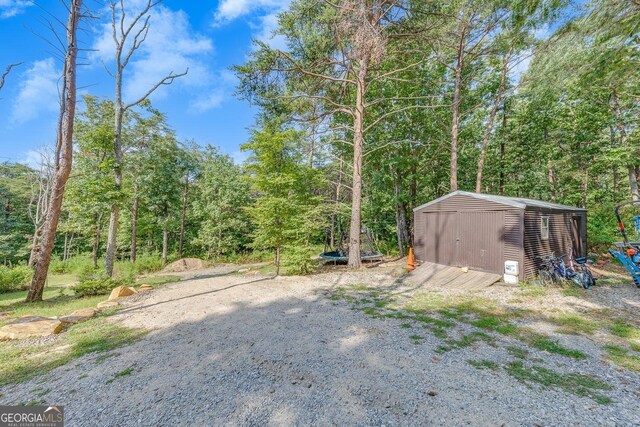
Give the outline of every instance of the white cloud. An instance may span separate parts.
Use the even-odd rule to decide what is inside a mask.
[[[12,17],[22,13],[28,8],[34,4],[32,0],[0,0],[0,18],[4,19]]]
[[[182,73],[188,68],[188,75],[177,79],[172,86],[191,88],[201,88],[211,84],[213,77],[205,61],[207,55],[212,53],[214,49],[212,41],[208,38],[194,33],[189,23],[188,17],[184,11],[173,11],[163,6],[157,6],[152,11],[150,22],[150,29],[146,39],[142,45],[133,55],[132,59],[125,72],[125,84],[123,96],[126,101],[133,101],[143,95],[155,84],[170,73]],[[113,64],[115,48],[112,36],[110,23],[104,23],[100,28],[100,32],[93,46],[97,51],[94,56],[108,66]],[[160,87],[154,94],[153,99],[159,99],[166,96],[168,87]],[[133,15],[136,11],[127,11],[129,16]]]
[[[289,5],[290,0],[221,0],[215,14],[215,19],[218,24],[231,21],[243,16],[259,11],[263,11],[267,10],[271,11],[276,10],[282,10]]]
[[[278,12],[266,15],[259,18],[259,25],[255,25],[253,26],[256,31],[253,36],[254,39],[264,42],[274,49],[285,50],[287,47],[287,42],[285,37],[281,35],[274,35],[273,33],[278,27]]]
[[[61,72],[56,69],[55,63],[53,58],[48,58],[33,63],[32,67],[23,74],[19,89],[19,92],[13,106],[11,121],[19,124],[24,123],[37,117],[42,113],[47,112],[56,112],[59,108],[58,91],[57,82],[60,76]]]
[[[196,112],[201,113],[206,112],[212,109],[219,107],[225,99],[225,96],[223,92],[219,90],[214,90],[213,92],[197,98],[191,105],[191,109]]]

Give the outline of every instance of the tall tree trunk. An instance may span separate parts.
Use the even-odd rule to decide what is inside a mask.
[[[39,227],[36,227],[36,228],[32,237],[30,256],[27,264],[30,268],[34,266],[36,258],[37,258],[38,246],[38,239]]]
[[[356,101],[354,115],[354,144],[352,202],[349,243],[349,249],[348,266],[352,268],[359,268],[361,264],[360,244],[361,222],[362,182],[363,153],[364,147],[364,128],[365,106],[365,98],[369,59],[365,58],[361,63],[358,71],[356,93]]]
[[[121,90],[122,82],[122,75],[117,73],[116,78],[115,126],[114,151],[115,157],[114,180],[116,191],[120,192],[122,190],[123,178],[122,163],[123,159],[122,148],[122,129],[124,114],[124,108],[122,104]],[[110,277],[112,276],[117,248],[117,238],[119,222],[120,206],[120,200],[115,200],[111,207],[105,259],[105,268],[106,274]]]
[[[638,180],[635,169],[634,165],[628,165],[628,173],[630,188],[631,196],[634,201],[640,200],[640,196],[638,184]]]
[[[627,137],[622,117],[622,112],[616,90],[613,88],[611,95],[611,99],[613,103],[614,114],[616,119],[616,126],[619,132],[621,145],[626,147]],[[627,164],[629,185],[632,201],[640,200],[640,195],[638,185],[638,177],[636,173],[636,167],[632,164]]]
[[[276,272],[276,276],[279,276],[280,271],[281,257],[281,249],[279,245],[277,248],[276,246],[275,260]]]
[[[130,260],[133,263],[135,263],[137,254],[137,229],[139,209],[139,196],[136,194],[134,201],[132,213],[131,237]]]
[[[189,184],[189,180],[188,175],[185,180],[185,186],[184,190],[182,211],[181,220],[179,242],[179,246],[178,257],[180,260],[183,256],[183,248],[185,229],[186,217],[188,200]]]
[[[165,206],[164,211],[163,231],[162,250],[162,258],[161,258],[163,268],[166,264],[168,255],[168,231],[167,227],[168,221],[168,208],[169,207]]]
[[[482,188],[482,179],[486,154],[486,148],[491,138],[493,130],[496,115],[503,96],[505,83],[509,62],[513,48],[511,47],[507,55],[505,56],[501,72],[500,82],[485,131],[481,147],[480,155],[478,161],[478,163],[475,192],[480,193]]]
[[[101,215],[95,213],[95,219],[93,239],[92,246],[92,257],[94,269],[98,267],[98,255],[99,249],[100,229],[100,225]]]
[[[458,181],[457,177],[458,169],[458,151],[459,129],[460,116],[461,96],[462,75],[464,55],[464,41],[466,37],[466,28],[463,24],[461,28],[456,60],[454,88],[452,107],[451,149],[450,168],[450,191],[454,191],[458,190]]]
[[[58,122],[55,163],[55,170],[51,190],[50,205],[43,226],[43,231],[37,258],[35,264],[35,269],[28,294],[26,298],[26,302],[41,301],[50,263],[60,216],[66,182],[70,174],[72,163],[73,128],[76,104],[76,62],[78,49],[76,36],[82,0],[72,0],[69,6],[69,16],[66,29],[67,37],[67,47],[63,72],[60,102],[60,116]]]
[[[556,192],[555,173],[550,161],[549,162],[547,168],[547,177],[551,194],[551,200],[554,204],[557,201]]]
[[[163,232],[162,253],[162,264],[163,268],[165,266],[167,262],[168,252],[168,231],[166,227],[167,226],[163,227]]]

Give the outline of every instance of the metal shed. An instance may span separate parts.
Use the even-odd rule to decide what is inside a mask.
[[[557,255],[572,253],[574,257],[586,255],[587,246],[586,209],[536,200],[459,191],[458,190],[414,209],[414,251],[418,261],[464,267],[500,274],[504,272],[505,261],[518,261],[520,281],[535,277],[538,267],[536,257],[553,252]]]

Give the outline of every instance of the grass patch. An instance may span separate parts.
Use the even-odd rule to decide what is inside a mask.
[[[470,324],[478,328],[483,329],[490,330],[505,335],[512,335],[518,332],[519,329],[517,325],[510,323],[504,319],[500,317],[488,315],[488,316],[481,317],[477,320],[470,322]]]
[[[578,350],[571,349],[563,346],[557,341],[536,333],[532,332],[522,337],[526,343],[540,350],[576,359],[586,359],[588,356],[584,353]]]
[[[456,340],[450,340],[446,341],[446,345],[441,346],[437,348],[435,352],[442,353],[456,349],[460,349],[468,347],[475,344],[479,342],[485,342],[490,345],[495,345],[495,339],[489,335],[483,332],[477,331],[469,334],[463,335],[460,339]]]
[[[566,296],[577,297],[583,296],[584,294],[583,290],[579,289],[575,287],[570,287],[572,288],[566,288],[561,290],[561,293]]]
[[[475,360],[468,360],[469,364],[477,369],[483,370],[484,369],[497,370],[499,366],[496,362],[491,361],[487,360],[473,361]]]
[[[401,327],[407,329],[413,328],[411,327],[413,326],[409,323],[405,323],[401,324]]]
[[[616,319],[608,328],[611,334],[620,337],[625,338],[636,339],[640,339],[640,329],[632,325],[621,319]]]
[[[0,386],[21,382],[50,371],[55,368],[83,355],[95,352],[105,352],[133,342],[144,336],[147,332],[140,329],[126,328],[106,323],[100,318],[95,318],[83,323],[72,326],[53,343],[40,346],[21,347],[19,342],[8,342],[0,346],[0,358],[3,362],[0,366]]]
[[[509,346],[505,348],[509,354],[513,357],[520,359],[525,359],[529,356],[529,351],[521,348],[513,346]]]
[[[538,286],[527,284],[521,281],[520,288],[520,294],[524,297],[536,297],[545,296],[548,290],[543,286]]]
[[[424,339],[425,338],[419,335],[413,334],[415,335],[411,335],[410,337],[413,343],[414,344],[416,345],[421,344]]]
[[[562,374],[540,366],[534,365],[530,367],[526,367],[521,361],[516,361],[508,364],[505,368],[507,373],[519,381],[526,384],[538,384],[544,388],[558,388],[575,395],[583,397],[588,397],[601,404],[607,404],[613,401],[609,398],[599,392],[613,389],[610,385],[598,379],[591,376],[571,373],[569,374]]]
[[[115,373],[112,378],[106,381],[106,384],[109,384],[113,382],[117,379],[122,377],[131,375],[134,372],[133,367],[128,367],[130,368],[125,369],[122,371]]]
[[[8,316],[0,321],[1,326],[18,317],[30,315],[34,316],[53,317],[65,315],[79,309],[90,307],[95,307],[97,303],[105,299],[104,296],[82,298],[78,298],[71,296],[64,295],[42,300],[44,301],[29,303],[22,301],[0,307],[11,312]]]
[[[558,332],[565,334],[577,334],[582,333],[590,335],[597,330],[597,323],[580,315],[571,313],[564,313],[557,316],[547,319],[551,322],[559,326]]]
[[[625,348],[618,346],[613,345],[609,345],[604,347],[607,352],[606,359],[611,361],[617,365],[626,369],[631,370],[636,372],[640,372],[640,357],[632,354]]]

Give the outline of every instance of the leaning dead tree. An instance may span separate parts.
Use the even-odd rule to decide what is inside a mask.
[[[68,21],[66,25],[66,50],[60,92],[60,110],[57,128],[57,135],[54,159],[54,172],[49,199],[49,205],[42,229],[42,234],[35,264],[34,274],[26,300],[28,302],[41,301],[50,263],[63,201],[65,186],[70,174],[72,163],[73,129],[76,105],[76,67],[78,50],[77,39],[77,32],[81,14],[82,0],[72,0],[68,6],[69,14]]]
[[[4,87],[6,79],[9,74],[12,70],[14,68],[22,64],[22,62],[19,63],[9,64],[3,73],[0,77],[0,90]]]
[[[143,44],[148,34],[152,9],[161,2],[148,0],[142,10],[130,18],[127,17],[123,0],[112,2],[110,6],[111,10],[111,20],[112,34],[115,45],[115,72],[111,74],[115,82],[115,120],[114,155],[115,159],[114,178],[116,189],[121,191],[123,184],[123,149],[122,130],[125,113],[130,109],[141,104],[154,92],[162,86],[172,84],[176,78],[182,77],[188,73],[188,69],[182,73],[176,74],[171,72],[152,86],[144,95],[129,103],[124,103],[122,94],[123,76],[126,68],[134,54]],[[116,200],[111,207],[105,259],[105,268],[107,275],[112,276],[117,247],[117,240],[120,211],[120,201]]]
[[[53,183],[54,168],[52,160],[52,153],[47,150],[40,151],[40,166],[38,171],[33,174],[31,181],[31,192],[28,209],[28,214],[33,224],[34,230],[31,240],[31,248],[28,266],[33,268],[39,249],[39,241],[42,234],[42,230],[48,210],[51,193],[51,187]]]

